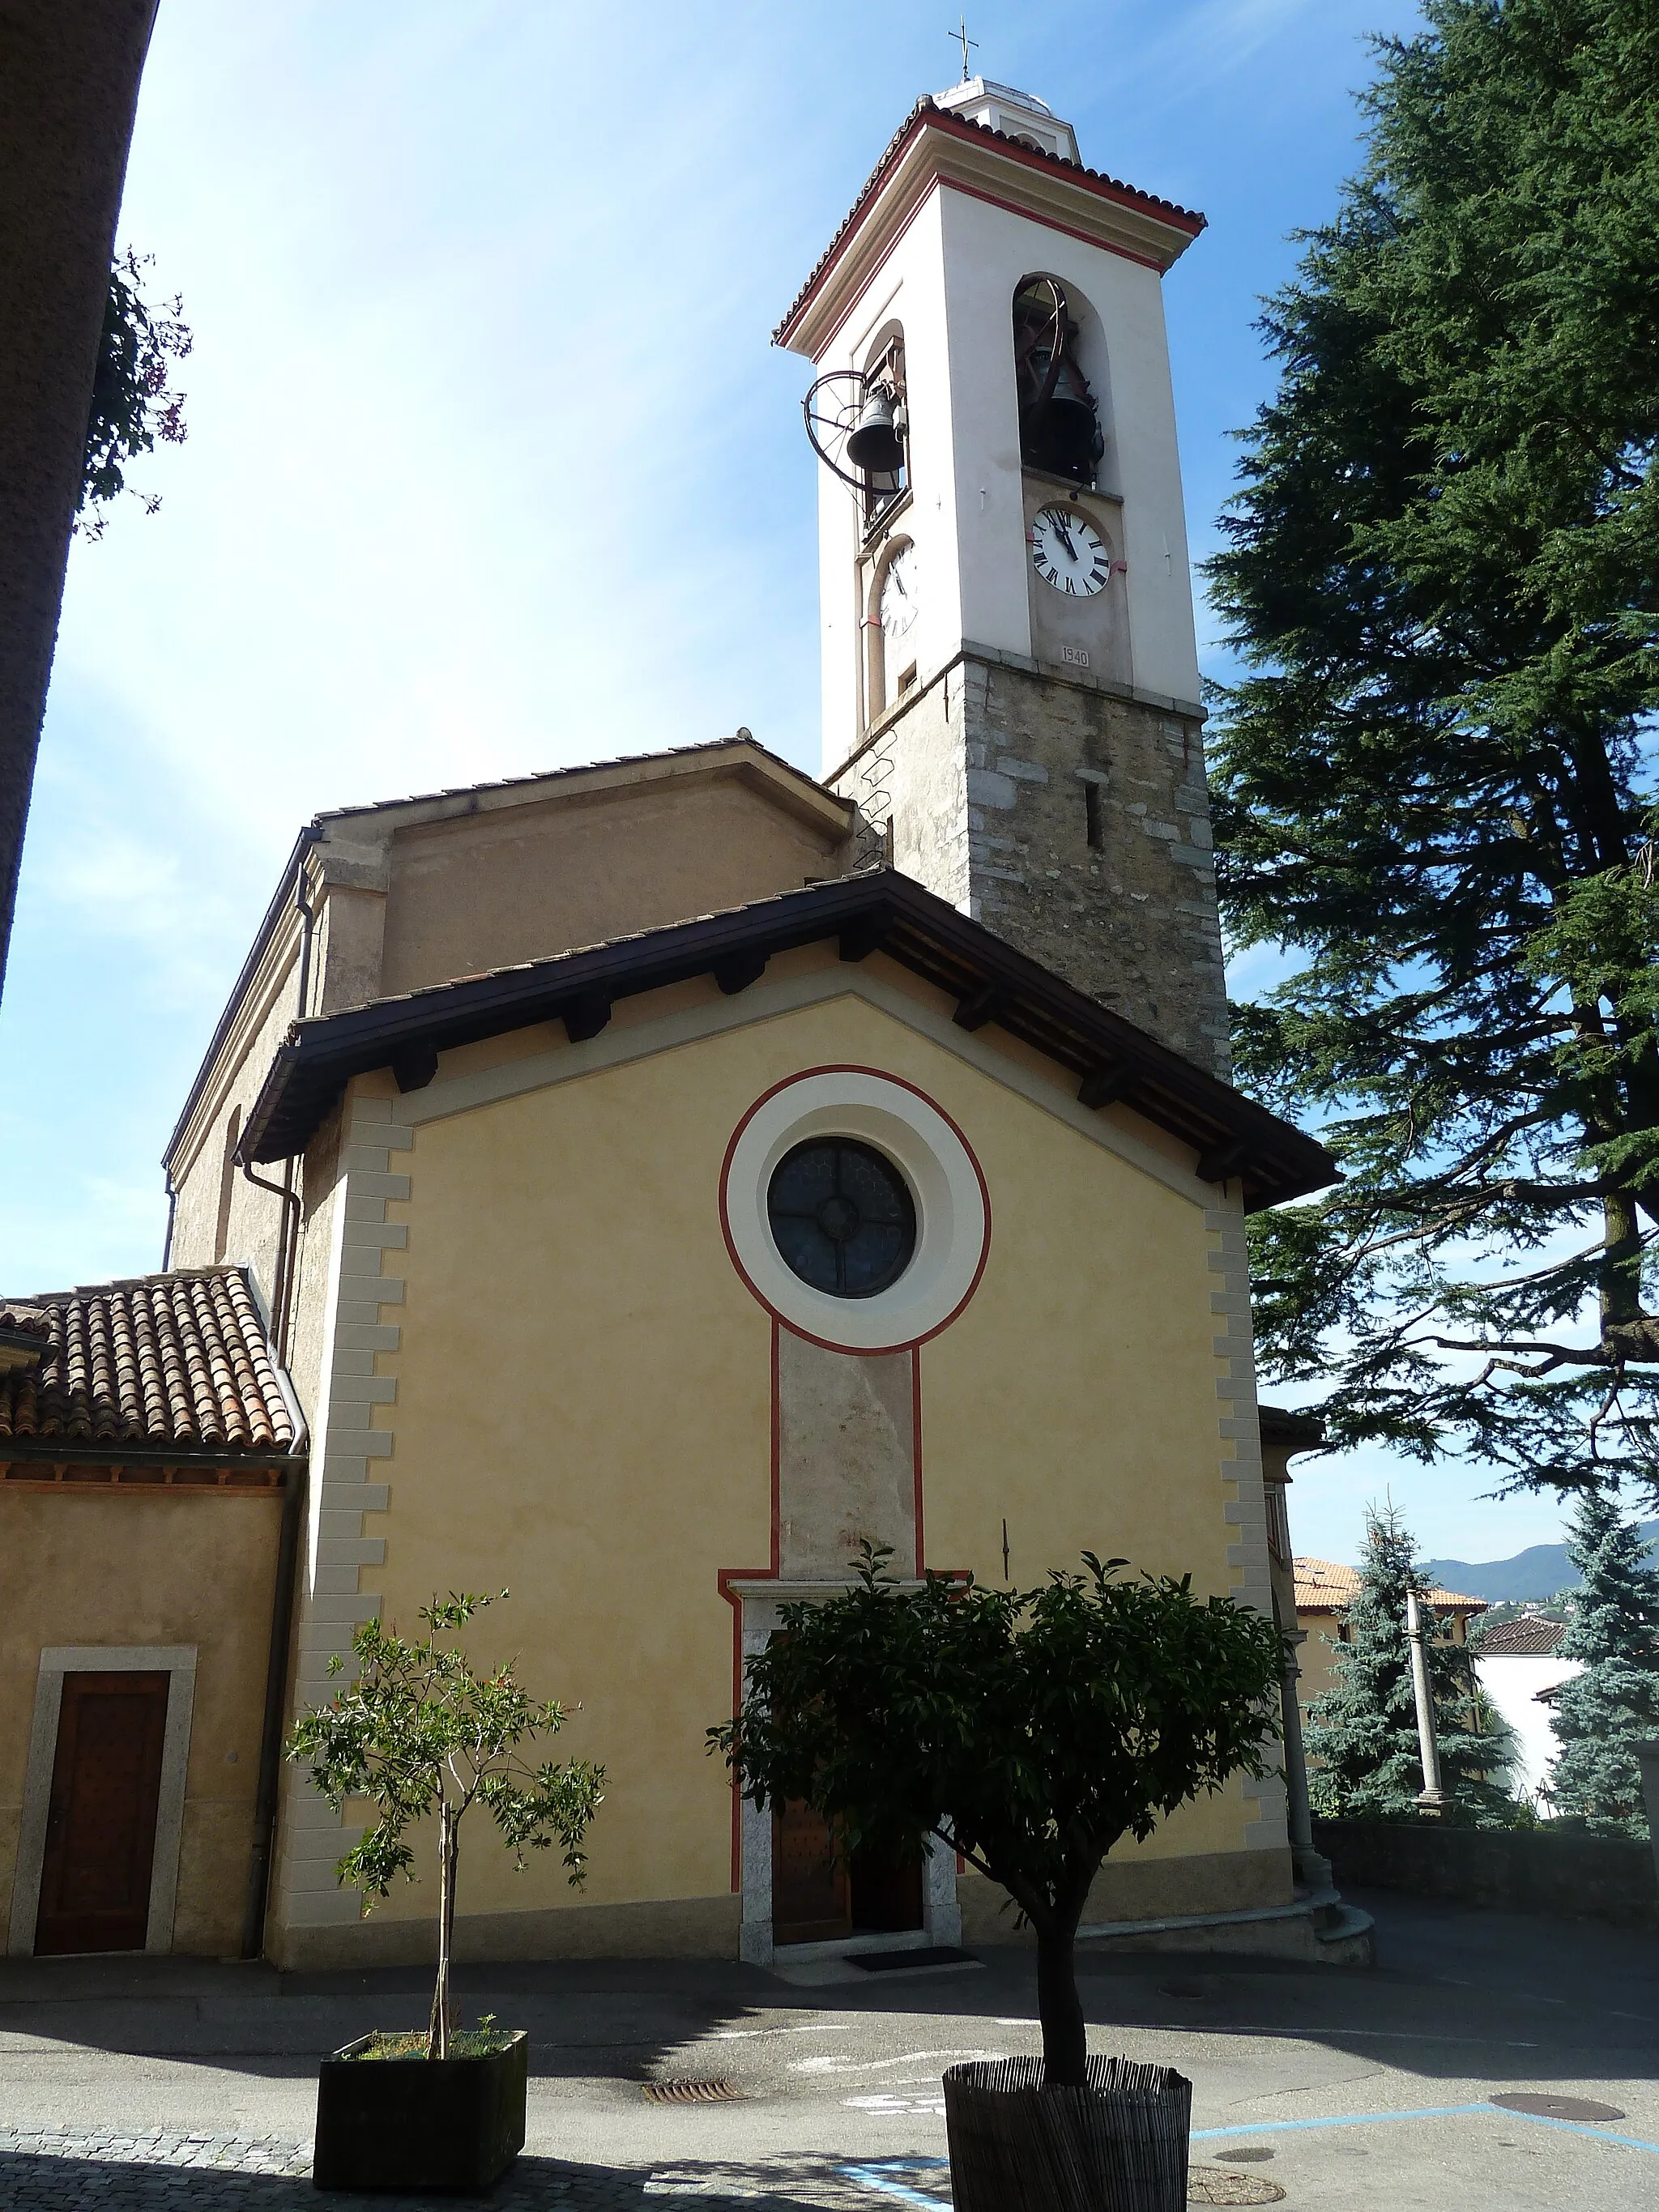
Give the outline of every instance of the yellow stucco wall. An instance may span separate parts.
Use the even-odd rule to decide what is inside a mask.
[[[460,1908],[465,1914],[728,1895],[732,1805],[721,1768],[703,1753],[703,1730],[730,1711],[733,1618],[715,1583],[720,1568],[765,1570],[770,1542],[770,1322],[735,1273],[721,1238],[717,1186],[728,1138],[756,1097],[782,1079],[827,1061],[865,1063],[920,1085],[957,1121],[979,1154],[994,1215],[989,1262],[973,1302],[921,1354],[927,1559],[1000,1581],[1005,1515],[1015,1577],[1030,1583],[1089,1547],[1157,1571],[1191,1571],[1200,1591],[1232,1588],[1219,1417],[1210,1253],[1201,1192],[1184,1197],[890,1013],[850,995],[425,1124],[392,1164],[411,1176],[410,1198],[387,1209],[409,1241],[386,1265],[406,1279],[400,1348],[375,1360],[396,1396],[379,1414],[393,1434],[389,1511],[364,1523],[387,1541],[386,1562],[362,1577],[403,1628],[434,1589],[512,1588],[472,1638],[478,1657],[517,1652],[527,1687],[580,1705],[559,1747],[605,1760],[610,1774],[586,1892],[573,1893],[545,1857],[520,1877],[476,1814],[464,1850]],[[1273,1853],[1243,1850],[1253,1808],[1238,1785],[1181,1814],[1131,1859],[1248,1857],[1267,1879]],[[436,1899],[426,1880],[376,1910],[379,1921],[429,1919]],[[1225,1904],[1263,1901],[1248,1884]]]
[[[88,1482],[44,1490],[0,1485],[0,1942],[8,1924],[40,1651],[51,1646],[196,1645],[198,1658],[173,1940],[175,1952],[210,1956],[234,1954],[240,1946],[256,1790],[280,1508],[276,1494],[195,1495],[181,1491],[111,1492]]]

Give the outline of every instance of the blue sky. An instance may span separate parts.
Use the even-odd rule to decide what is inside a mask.
[[[13,1291],[92,1281],[159,1265],[164,1212],[158,1154],[296,828],[319,809],[716,736],[740,725],[809,769],[817,762],[815,482],[796,407],[806,367],[770,348],[769,332],[912,100],[958,74],[942,4],[573,7],[544,0],[325,0],[266,10],[161,0],[119,231],[185,298],[197,345],[185,369],[190,438],[133,472],[165,502],[149,520],[134,505],[72,557],[0,1036],[0,1142],[30,1170],[0,1190],[0,1284]],[[1269,389],[1252,315],[1294,259],[1285,234],[1327,215],[1355,156],[1364,32],[1410,28],[1417,9],[1395,0],[1004,0],[970,16],[977,69],[1036,93],[1076,125],[1085,160],[1211,218],[1166,286],[1194,550],[1207,550],[1234,465],[1229,435]],[[1478,1504],[1479,1480],[1376,1460],[1312,1464],[1293,1492],[1298,1548],[1352,1557],[1363,1502],[1390,1484],[1429,1552],[1484,1559],[1557,1534],[1551,1500]],[[613,501],[647,520],[647,555],[619,560],[605,516]]]

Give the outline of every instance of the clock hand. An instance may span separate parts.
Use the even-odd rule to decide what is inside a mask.
[[[1065,546],[1068,557],[1075,563],[1079,557],[1064,520],[1056,515],[1055,527]]]

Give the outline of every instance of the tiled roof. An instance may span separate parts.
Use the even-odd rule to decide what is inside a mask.
[[[1030,165],[1056,173],[1074,182],[1081,179],[1103,196],[1176,225],[1194,235],[1206,226],[1204,215],[1015,138],[975,120],[938,107],[931,95],[920,99],[888,143],[859,195],[773,333],[773,342],[780,344],[882,184],[919,129],[932,126],[963,137],[981,139]]]
[[[0,1376],[0,1441],[58,1439],[67,1443],[270,1454],[293,1449],[296,1431],[257,1307],[241,1269],[222,1267],[184,1270],[0,1303],[0,1310],[46,1324],[54,1352],[40,1369]]]
[[[1298,1611],[1345,1611],[1358,1593],[1362,1579],[1359,1571],[1350,1565],[1300,1555],[1294,1559],[1296,1601]],[[1486,1609],[1486,1600],[1435,1588],[1422,1594],[1427,1603],[1440,1610],[1451,1609],[1479,1613]]]
[[[1263,1403],[1258,1405],[1259,1432],[1262,1443],[1285,1446],[1294,1449],[1312,1449],[1325,1443],[1327,1436],[1318,1411],[1301,1411],[1281,1408]]]
[[[0,1329],[46,1340],[50,1338],[50,1325],[46,1317],[38,1309],[9,1301],[0,1301]]]
[[[1480,1656],[1536,1656],[1557,1651],[1565,1633],[1565,1624],[1543,1616],[1530,1616],[1498,1624],[1486,1629],[1480,1637],[1477,1649]]]

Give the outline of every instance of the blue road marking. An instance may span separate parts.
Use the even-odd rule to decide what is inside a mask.
[[[1607,2144],[1659,2155],[1659,2143],[1620,2135],[1592,2124],[1521,2112],[1484,2101],[1450,2106],[1352,2114],[1278,2122],[1248,2122],[1193,2131],[1189,2139],[1194,2143],[1222,2138],[1311,2130],[1404,2121],[1480,2115],[1556,2129]],[[872,2191],[930,2212],[939,2212],[947,2200],[899,2179],[900,2175],[948,2169],[948,2160],[922,2156],[862,2162],[841,2167],[841,2175]]]
[[[1190,2140],[1196,2142],[1242,2134],[1270,2133],[1375,2124],[1382,2122],[1470,2115],[1494,2110],[1484,2101],[1456,2106],[1348,2115],[1279,2122],[1242,2123],[1233,2125],[1193,2131]]]
[[[895,2178],[900,2173],[927,2169],[948,2170],[948,2160],[924,2156],[843,2166],[842,2175],[874,2191],[930,2212],[942,2212],[947,2200],[911,2187]]]

